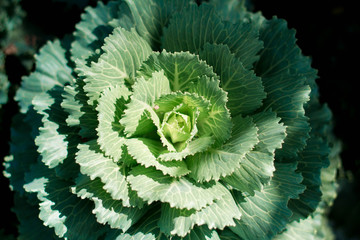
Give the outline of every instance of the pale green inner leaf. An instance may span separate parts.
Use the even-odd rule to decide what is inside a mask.
[[[160,99],[156,103],[156,112],[162,121],[158,132],[160,139],[170,152],[182,152],[188,145],[197,133],[198,132],[196,124],[200,113],[199,106],[197,106],[195,101],[195,106],[189,105],[187,99],[188,99],[186,95],[176,94],[169,94]],[[175,106],[171,111],[164,112],[164,108],[166,108],[179,101],[179,105]],[[181,97],[177,99],[176,97]]]
[[[184,161],[159,161],[157,158],[161,152],[165,150],[160,141],[153,140],[149,139],[142,139],[130,138],[132,139],[127,139],[125,143],[128,149],[128,153],[136,160],[136,162],[147,168],[150,167],[154,167],[159,170],[165,175],[176,177],[180,177],[185,175],[189,173],[189,171]]]
[[[77,69],[80,73],[80,76],[85,76],[85,84],[84,88],[89,98],[89,104],[93,105],[95,100],[99,98],[101,92],[107,87],[124,84],[126,80],[127,82],[134,83],[135,73],[139,68],[141,64],[150,54],[152,50],[146,41],[139,36],[134,29],[128,31],[120,27],[115,29],[111,35],[105,39],[105,43],[102,48],[104,52],[100,57],[97,62],[92,62],[90,67],[79,61],[77,63]]]
[[[186,209],[194,209],[199,210],[209,204],[222,197],[227,191],[220,183],[208,183],[200,184],[185,177],[178,178],[174,178],[164,174],[154,168],[146,168],[142,166],[134,167],[129,174],[128,180],[130,183],[132,190],[136,191],[139,196],[150,204],[155,201],[159,201],[169,203],[171,207]]]
[[[219,86],[219,81],[213,78],[210,78],[206,76],[203,76],[198,79],[198,81],[190,85],[189,92],[196,94],[208,100],[211,104],[210,108],[208,112],[208,117],[204,118],[200,118],[197,122],[197,126],[199,130],[199,135],[205,135],[209,134],[213,136],[215,141],[215,146],[219,146],[223,143],[229,138],[231,134],[231,130],[233,125],[231,121],[230,113],[226,106],[227,101],[227,97],[226,93]]]
[[[250,117],[244,118],[238,116],[233,119],[234,124],[232,136],[222,147],[216,148],[212,148],[205,152],[196,154],[193,156],[189,156],[186,160],[188,166],[191,171],[190,176],[198,181],[203,181],[218,180],[222,177],[232,174],[240,165],[246,153],[250,152],[258,142],[257,130],[258,130]]]
[[[97,141],[101,148],[107,156],[110,156],[116,163],[120,160],[122,153],[122,149],[121,147],[124,143],[124,136],[122,136],[123,126],[121,126],[119,122],[122,115],[124,111],[126,101],[131,93],[129,91],[125,86],[115,86],[105,90],[102,94],[99,100],[99,103],[96,109],[98,112],[98,118],[99,124],[97,128],[98,137]]]
[[[235,226],[234,219],[240,219],[241,215],[239,209],[234,200],[230,192],[226,192],[224,196],[208,206],[198,211],[194,210],[181,209],[175,208],[171,208],[169,204],[163,204],[160,218],[159,223],[161,231],[170,235],[177,235],[183,237],[189,233],[191,229],[193,229],[195,224],[199,226],[206,224],[209,229],[218,229],[222,230],[227,226]]]
[[[144,112],[145,111],[149,113],[151,118],[154,122],[155,126],[159,127],[160,123],[158,117],[154,111],[154,102],[158,99],[163,95],[171,93],[170,92],[169,82],[162,70],[161,72],[154,72],[149,80],[145,80],[144,78],[139,78],[136,82],[133,87],[133,94],[130,99],[130,102],[126,105],[127,109],[124,111],[125,115],[121,118],[120,122],[125,128],[125,132],[128,137],[132,136],[135,132],[141,118]]]
[[[144,62],[139,71],[138,74],[146,78],[150,78],[153,72],[163,70],[165,75],[169,80],[171,89],[173,92],[178,91],[182,91],[186,90],[191,82],[196,82],[200,76],[205,75],[209,77],[216,77],[211,67],[207,65],[204,61],[201,61],[197,55],[192,54],[188,52],[180,52],[170,53],[164,50],[160,53],[155,53],[149,56],[149,58]]]

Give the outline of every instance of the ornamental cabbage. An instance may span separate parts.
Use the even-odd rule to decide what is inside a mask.
[[[72,37],[48,42],[36,57],[36,70],[29,76],[25,77],[16,95],[22,113],[14,118],[10,156],[6,158],[6,173],[15,192],[15,210],[20,222],[20,239],[142,239],[285,239],[297,236],[320,237],[331,232],[321,220],[335,196],[335,177],[338,161],[338,149],[331,150],[330,126],[331,114],[327,106],[319,103],[316,83],[317,73],[311,66],[310,59],[303,56],[296,42],[294,30],[289,30],[285,21],[275,17],[267,21],[261,14],[247,11],[242,2],[213,0],[199,5],[189,0],[122,0],[87,8]]]

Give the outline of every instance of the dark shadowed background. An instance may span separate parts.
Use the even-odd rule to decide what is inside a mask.
[[[280,18],[286,19],[290,28],[295,28],[297,32],[298,44],[306,56],[311,56],[314,68],[318,69],[319,78],[317,82],[320,87],[321,102],[327,102],[333,112],[335,135],[342,140],[343,149],[341,155],[343,162],[344,176],[340,182],[340,192],[330,214],[330,220],[338,239],[360,239],[359,217],[360,213],[360,143],[359,100],[360,92],[358,88],[360,64],[360,18],[358,9],[355,4],[359,1],[343,0],[326,1],[320,0],[294,0],[290,1],[280,0],[252,0],[252,6],[254,11],[261,11],[266,18],[270,18],[275,15]],[[74,1],[70,4],[60,0],[40,0],[34,1],[22,0],[22,6],[27,15],[24,22],[29,36],[36,36],[36,46],[41,46],[46,40],[51,39],[55,36],[61,39],[66,34],[74,31],[75,25],[80,19],[80,15],[86,2],[95,5],[95,0]],[[16,234],[17,221],[15,215],[10,211],[13,199],[12,193],[9,189],[8,180],[1,175],[0,179],[1,205],[0,215],[2,219],[0,229],[5,229],[6,234]],[[17,106],[11,98],[1,111],[3,120],[0,130],[1,159],[8,154],[9,129],[11,115],[17,112]],[[6,60],[6,71],[13,86],[19,84],[21,75],[28,74],[27,70],[23,67],[15,56],[8,56]],[[14,86],[10,91],[11,96],[14,91]]]

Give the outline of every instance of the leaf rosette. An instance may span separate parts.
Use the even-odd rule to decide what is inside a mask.
[[[317,102],[316,71],[311,68],[309,59],[302,56],[295,42],[295,33],[287,28],[285,21],[274,18],[266,21],[261,15],[248,12],[241,4],[232,10],[225,6],[235,1],[212,1],[199,6],[190,1],[137,1],[127,0],[100,4],[95,8],[87,8],[75,32],[72,43],[56,41],[47,43],[37,57],[37,70],[25,79],[16,97],[26,118],[19,116],[14,123],[12,157],[8,159],[6,165],[13,189],[17,192],[19,204],[38,205],[39,209],[21,218],[23,236],[28,234],[27,220],[38,213],[40,221],[33,224],[40,228],[49,227],[38,232],[57,239],[269,239],[287,229],[289,223],[307,217],[316,210],[321,198],[320,170],[328,165],[328,127],[331,117],[329,110]],[[21,132],[28,139],[34,138],[34,144],[29,141],[21,147],[23,140],[16,141]],[[30,157],[24,160],[24,152],[31,152]]]

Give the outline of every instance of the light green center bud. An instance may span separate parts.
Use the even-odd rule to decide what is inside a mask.
[[[188,115],[176,112],[172,112],[165,123],[163,127],[163,132],[165,137],[169,139],[170,139],[173,144],[181,142],[185,142],[187,140],[191,137],[191,132],[192,126],[191,119]]]

